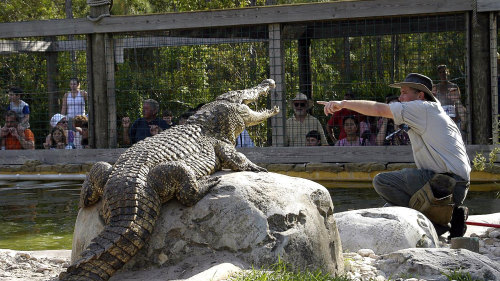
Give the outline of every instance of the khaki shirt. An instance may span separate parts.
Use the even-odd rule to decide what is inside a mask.
[[[286,127],[285,146],[306,146],[306,136],[311,130],[315,130],[319,132],[321,137],[321,145],[327,145],[326,139],[323,128],[320,122],[314,117],[309,114],[308,113],[303,122],[300,122],[293,116],[286,120]]]
[[[417,100],[409,102],[393,103],[389,104],[390,109],[394,116],[394,120],[397,125],[405,123],[411,128],[408,132],[412,148],[415,163],[417,168],[431,170],[437,173],[453,173],[461,177],[466,180],[470,181],[471,166],[460,131],[453,120],[446,114],[439,103]]]

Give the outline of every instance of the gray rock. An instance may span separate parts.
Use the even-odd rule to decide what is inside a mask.
[[[397,250],[409,248],[433,248],[438,247],[438,238],[435,230],[431,222],[421,213],[413,209],[401,207],[386,207],[384,208],[376,208],[356,210],[337,213],[335,215],[344,251],[357,251],[361,249],[371,249],[377,254],[386,254]]]
[[[400,250],[390,254],[382,255],[376,263],[377,268],[394,279],[399,277],[408,278],[409,276],[427,280],[446,281],[449,279],[443,274],[449,274],[454,271],[462,271],[470,274],[473,280],[500,280],[500,263],[493,261],[487,257],[464,249],[431,248],[427,249],[415,248]]]
[[[174,200],[168,202],[164,205],[150,240],[145,246],[123,269],[129,271],[147,268],[152,266],[164,268],[178,266],[182,263],[184,268],[200,267],[200,272],[216,264],[229,263],[241,268],[269,266],[277,261],[279,257],[296,269],[309,269],[320,268],[332,274],[341,274],[344,266],[340,239],[333,214],[333,205],[329,193],[323,186],[308,180],[271,173],[258,173],[246,172],[234,173],[223,172],[215,174],[221,176],[221,182],[193,207],[186,207]],[[102,222],[94,216],[99,212],[97,208],[80,210],[75,227],[74,241],[81,241],[73,245],[73,256],[78,255],[95,234],[86,230],[102,228]],[[178,279],[183,270],[178,270],[169,278]],[[111,280],[120,280],[121,272],[115,275]],[[140,273],[135,271],[134,276]]]

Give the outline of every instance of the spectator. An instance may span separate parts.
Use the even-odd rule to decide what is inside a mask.
[[[0,137],[2,140],[2,145],[1,149],[4,150],[34,149],[34,135],[30,129],[27,129],[20,125],[20,120],[15,111],[10,110],[5,113],[5,126],[0,129]]]
[[[254,143],[250,137],[250,136],[247,130],[245,128],[244,131],[237,137],[236,142],[236,147],[253,147],[255,146]]]
[[[82,129],[81,135],[82,135],[81,143],[81,147],[82,149],[86,149],[89,148],[89,143],[88,139],[89,133],[88,126],[88,122],[84,122],[82,125],[81,129]]]
[[[21,99],[21,95],[23,92],[20,88],[16,87],[11,87],[8,92],[10,104],[7,108],[7,112],[9,110],[15,111],[20,121],[20,126],[25,129],[30,127],[29,121],[30,111],[29,105]]]
[[[306,144],[304,136],[311,130],[315,130],[319,132],[321,136],[321,144],[326,146],[326,138],[324,134],[323,128],[320,122],[316,118],[312,116],[307,112],[312,106],[312,101],[308,100],[307,96],[301,93],[299,93],[292,99],[291,104],[294,111],[294,115],[286,120],[286,127],[285,146],[305,146]]]
[[[191,108],[189,109],[180,116],[178,122],[179,125],[182,125],[186,123],[190,116],[194,115],[195,113],[205,105],[205,103],[201,103],[196,106],[197,107]]]
[[[74,131],[68,129],[68,122],[66,116],[63,115],[58,113],[53,116],[50,121],[50,125],[52,128],[56,127],[60,127],[63,131],[65,135],[66,143],[65,149],[74,149]],[[49,149],[53,146],[52,139],[52,135],[50,134],[48,135],[47,135],[45,143],[43,145],[45,149]]]
[[[82,131],[86,130],[86,134],[87,146],[88,144],[88,119],[86,116],[82,115],[77,115],[73,120],[73,126],[75,129],[74,145],[76,149],[78,149],[87,148],[82,145],[82,141],[84,140],[84,132]]]
[[[169,126],[166,128],[169,128],[175,125],[173,122],[173,115],[171,111],[169,110],[165,110],[167,111],[164,111],[162,118],[166,123]]]
[[[51,144],[49,148],[47,149],[65,149],[66,145],[66,138],[64,132],[64,130],[60,127],[57,126],[52,128],[50,136],[51,136]]]
[[[69,124],[69,129],[73,130],[73,124],[72,119],[79,115],[85,115],[85,106],[88,100],[88,95],[86,91],[80,89],[80,81],[76,78],[71,78],[69,85],[71,90],[63,95],[61,114],[65,115]]]
[[[307,133],[306,138],[306,146],[321,146],[321,136],[319,132],[315,130],[311,130],[311,131]]]
[[[122,124],[124,132],[123,136],[124,140],[123,141],[125,145],[135,144],[139,141],[144,139],[147,137],[153,136],[168,128],[167,124],[164,120],[157,117],[159,106],[158,102],[152,99],[148,99],[143,102],[143,111],[142,109],[143,117],[137,119],[130,128],[130,121],[129,117],[124,117],[122,120]]]
[[[465,131],[466,125],[466,111],[465,107],[461,104],[461,97],[460,90],[457,84],[453,83],[448,80],[449,71],[446,65],[439,65],[437,68],[439,79],[439,83],[433,86],[432,91],[434,95],[438,99],[447,115],[455,122],[461,131]]]
[[[338,140],[345,138],[346,134],[343,125],[343,120],[345,116],[356,116],[360,125],[360,134],[366,132],[370,127],[366,120],[366,116],[359,114],[354,111],[347,109],[343,109],[339,111],[334,113],[333,113],[330,119],[328,120],[326,128],[327,128],[327,133],[332,141],[335,143]],[[355,95],[350,91],[344,94],[344,100],[351,100],[355,98]],[[335,131],[338,131],[338,137],[335,136]]]
[[[344,116],[343,122],[343,126],[347,137],[341,139],[336,142],[335,146],[363,146],[367,145],[368,140],[360,137],[359,134],[359,118],[354,115]]]
[[[417,168],[407,168],[402,170],[380,173],[372,180],[375,191],[390,205],[400,206],[413,208],[425,214],[433,223],[439,236],[450,230],[450,238],[463,236],[466,230],[466,222],[468,214],[468,208],[462,205],[469,189],[471,166],[459,129],[455,123],[448,117],[432,92],[432,80],[427,76],[416,73],[409,73],[403,82],[393,84],[389,87],[400,88],[399,103],[388,104],[362,100],[319,102],[325,106],[324,110],[325,114],[330,114],[343,108],[351,109],[366,115],[377,116],[394,119],[395,124],[408,124],[411,128],[408,132],[411,142],[414,160]]]
[[[193,115],[195,113],[192,111],[188,111],[183,113],[179,116],[178,123],[179,125],[183,125],[187,123],[186,122],[189,118],[189,117]]]
[[[376,139],[376,145],[408,145],[410,142],[409,137],[407,133],[408,129],[407,125],[403,124],[396,126],[393,119],[389,119],[381,116],[378,120],[377,125],[378,131]],[[388,95],[386,98],[386,104],[391,104],[399,101],[398,96],[392,95]]]

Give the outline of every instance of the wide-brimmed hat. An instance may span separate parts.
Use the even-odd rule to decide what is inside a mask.
[[[293,108],[293,103],[296,101],[305,101],[307,102],[306,107],[306,109],[310,109],[313,105],[313,101],[309,99],[308,98],[305,94],[301,93],[297,93],[295,97],[291,100],[291,105]]]
[[[64,118],[66,118],[66,116],[58,113],[59,114],[56,114],[51,118],[50,123],[51,127],[55,127],[59,121],[60,121]]]
[[[424,75],[416,73],[410,73],[410,75],[409,73],[403,82],[402,82],[391,84],[388,86],[395,88],[400,88],[403,86],[407,86],[421,91],[425,93],[426,99],[430,101],[437,102],[436,98],[435,97],[432,93],[432,80],[428,77]]]

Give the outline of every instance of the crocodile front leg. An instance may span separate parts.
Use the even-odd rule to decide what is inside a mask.
[[[243,154],[237,151],[234,147],[224,143],[218,143],[215,147],[215,151],[217,156],[220,160],[223,168],[228,168],[234,171],[248,171],[263,172],[267,172],[267,170],[257,165],[252,162]]]
[[[81,189],[79,207],[82,208],[90,206],[94,204],[99,201],[102,196],[105,184],[108,179],[112,169],[112,167],[109,163],[105,162],[98,162],[93,165],[91,169],[87,175]]]
[[[189,166],[182,162],[169,162],[171,163],[162,164],[157,166],[149,172],[147,179],[148,186],[154,189],[158,194],[162,203],[166,202],[175,196],[183,204],[187,206],[191,206],[197,203],[210,189],[218,184],[221,178],[217,177],[206,177],[200,180],[198,180],[193,170]]]

